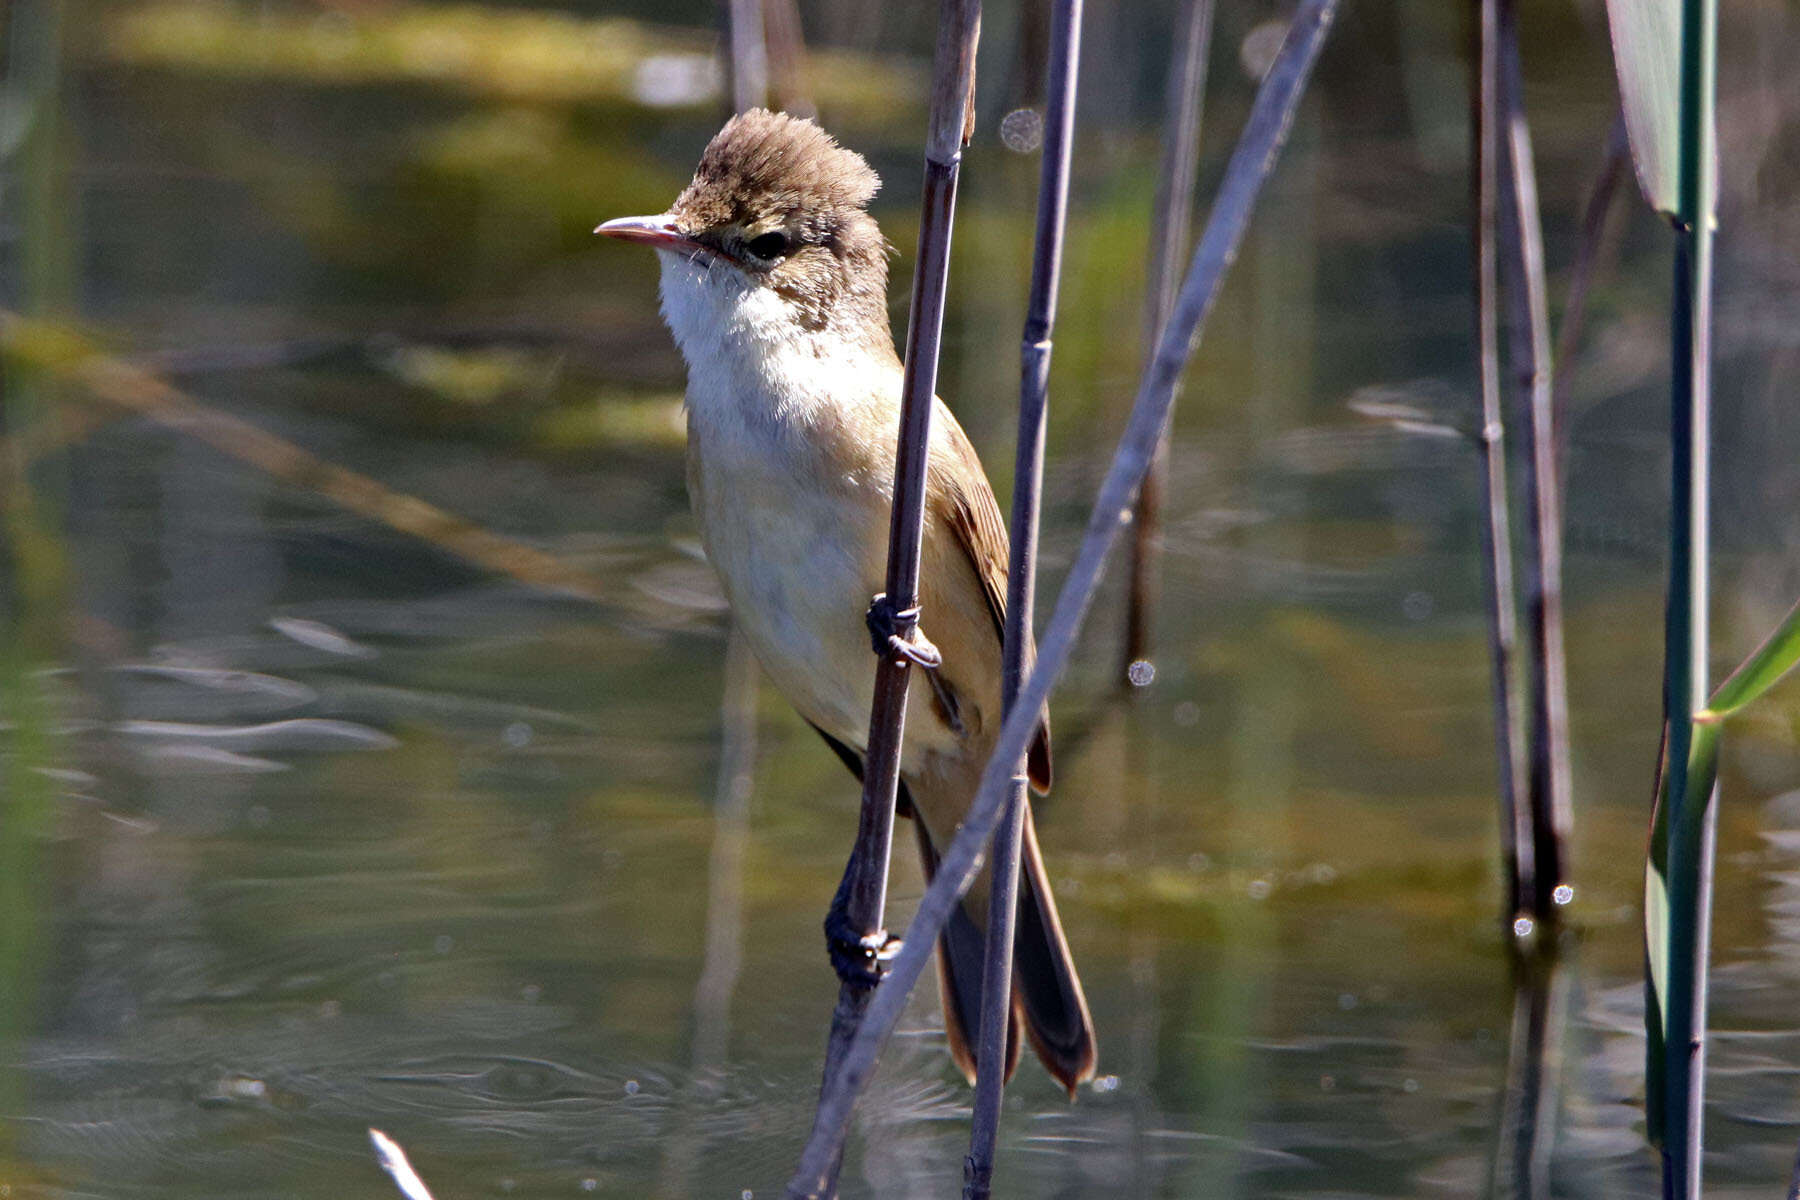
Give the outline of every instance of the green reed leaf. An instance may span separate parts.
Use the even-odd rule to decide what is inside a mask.
[[[1786,674],[1800,664],[1800,603],[1796,603],[1778,627],[1715,691],[1707,708],[1696,715],[1695,720],[1702,723],[1715,722],[1733,714],[1765,693]]]
[[[1646,1094],[1647,1139],[1655,1146],[1662,1147],[1668,1113],[1665,1048],[1668,1042],[1668,1013],[1669,963],[1678,955],[1692,957],[1696,952],[1693,929],[1675,929],[1670,898],[1670,881],[1676,874],[1695,875],[1701,867],[1693,846],[1672,848],[1671,820],[1674,809],[1669,800],[1670,774],[1667,763],[1667,742],[1665,737],[1663,761],[1659,768],[1651,837],[1646,859],[1644,910],[1647,1055]],[[1691,802],[1703,805],[1710,801],[1717,779],[1720,725],[1695,725],[1685,786]]]

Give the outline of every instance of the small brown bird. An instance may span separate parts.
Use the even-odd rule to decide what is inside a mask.
[[[665,214],[608,220],[597,233],[652,246],[661,261],[661,310],[689,367],[687,483],[704,544],[737,621],[769,677],[859,776],[874,684],[865,612],[883,582],[903,372],[887,321],[887,244],[866,208],[880,182],[868,164],[809,121],[755,109],[731,119],[707,146],[692,181]],[[1001,725],[1001,651],[1008,555],[1007,529],[976,453],[948,408],[934,399],[921,576],[924,623],[943,660],[936,672],[914,671],[903,757],[901,810],[912,816],[927,876],[967,810]],[[1017,1064],[1020,1022],[1042,1061],[1070,1093],[1095,1070],[1095,1039],[1087,1004],[1062,932],[1032,825],[1027,819],[1007,1073]],[[973,1080],[988,889],[985,872],[941,937],[938,959],[946,1027],[956,1064]],[[1051,782],[1047,718],[1030,749],[1030,777],[1041,793]]]

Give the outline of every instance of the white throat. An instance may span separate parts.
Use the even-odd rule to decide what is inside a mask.
[[[730,265],[659,249],[661,311],[688,365],[690,418],[714,426],[740,424],[810,425],[822,411],[856,393],[859,376],[866,381],[875,365],[867,351],[831,330],[807,330],[797,318],[794,307],[772,288],[756,284]]]

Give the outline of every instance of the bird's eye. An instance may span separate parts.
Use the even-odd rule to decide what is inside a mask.
[[[772,261],[787,253],[789,246],[789,240],[786,234],[779,231],[772,231],[755,237],[746,244],[746,250],[755,257],[764,261]]]

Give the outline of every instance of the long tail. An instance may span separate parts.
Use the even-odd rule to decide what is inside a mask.
[[[1029,812],[1024,831],[1019,911],[1015,937],[1014,976],[1005,1071],[1009,1080],[1020,1058],[1020,1024],[1045,1068],[1074,1096],[1079,1084],[1093,1076],[1096,1060],[1096,1043],[1091,1017],[1055,907]],[[944,1016],[952,1057],[971,1083],[976,1073],[975,1044],[979,1028],[986,921],[985,911],[973,912],[965,904],[956,910],[940,938],[938,964]],[[926,880],[935,876],[939,857],[923,820],[913,821]]]

